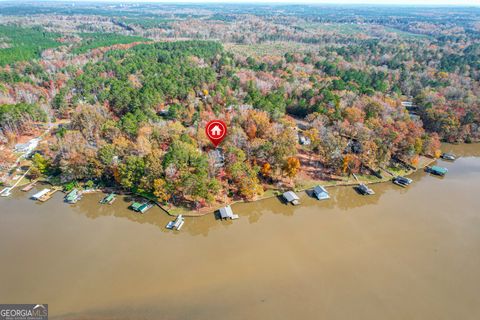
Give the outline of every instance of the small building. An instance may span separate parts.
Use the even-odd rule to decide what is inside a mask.
[[[330,199],[329,193],[327,191],[323,186],[317,185],[313,190],[314,195],[316,196],[318,200],[325,200]]]
[[[301,199],[292,191],[288,191],[282,194],[283,198],[289,203],[296,205],[300,204],[299,200]]]
[[[51,190],[49,189],[43,189],[43,190],[31,196],[31,199],[35,200],[39,200],[44,196],[48,194]]]
[[[227,206],[220,209],[219,210],[220,215],[221,219],[232,219],[230,220],[238,219],[239,217],[238,215],[234,214],[231,208],[231,206]]]
[[[402,102],[401,103],[402,106],[407,108],[415,106],[414,105],[412,101],[404,101]]]

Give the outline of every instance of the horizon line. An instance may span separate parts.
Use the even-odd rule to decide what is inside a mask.
[[[335,2],[332,0],[303,0],[300,2],[295,2],[291,0],[286,0],[274,1],[264,0],[256,2],[253,0],[235,0],[231,1],[211,0],[136,0],[100,0],[96,1],[90,0],[6,0],[0,0],[1,3],[10,3],[14,4],[25,3],[33,4],[44,3],[64,3],[101,4],[170,4],[195,5],[208,4],[231,5],[239,4],[280,6],[283,5],[313,5],[350,6],[368,6],[407,7],[480,7],[480,2],[476,3],[470,3],[459,1],[440,0],[429,3],[430,1],[419,3],[419,1],[409,0],[401,2],[401,1],[390,2],[387,0],[361,0],[357,1],[353,0],[342,0]]]

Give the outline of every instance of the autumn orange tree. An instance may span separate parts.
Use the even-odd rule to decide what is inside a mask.
[[[300,162],[298,158],[294,157],[289,157],[285,163],[284,167],[284,171],[288,177],[293,178],[296,176],[300,168]]]

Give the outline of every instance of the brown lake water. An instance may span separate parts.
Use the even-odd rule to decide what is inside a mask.
[[[17,190],[11,198],[0,198],[0,303],[48,303],[51,319],[378,319],[480,319],[480,145],[448,146],[444,148],[461,156],[456,162],[437,162],[450,170],[444,179],[418,172],[411,176],[415,182],[406,190],[389,183],[373,185],[376,195],[368,197],[358,195],[351,187],[330,188],[331,200],[320,203],[302,192],[300,207],[286,206],[276,199],[232,206],[241,219],[232,222],[218,221],[211,215],[199,218],[188,218],[181,232],[168,231],[164,226],[172,219],[155,207],[142,216],[128,210],[128,199],[119,199],[111,206],[99,206],[100,194],[86,195],[77,205],[63,204],[61,192],[46,203],[40,204],[28,199],[34,190],[26,194]]]

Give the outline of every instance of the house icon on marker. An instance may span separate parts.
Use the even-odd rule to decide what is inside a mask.
[[[215,124],[214,128],[213,128],[210,130],[212,135],[215,136],[220,136],[222,131],[217,124],[216,126]]]

